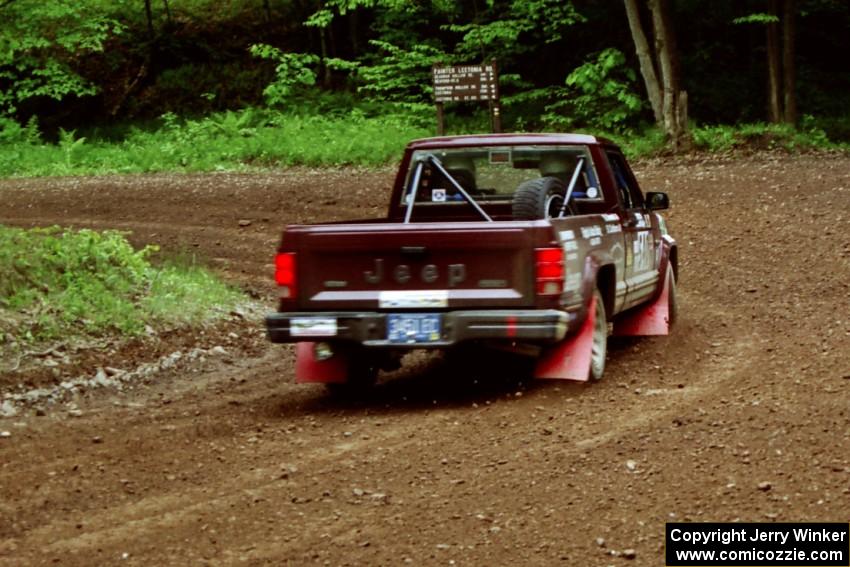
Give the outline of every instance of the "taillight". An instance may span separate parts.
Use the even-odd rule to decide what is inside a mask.
[[[276,255],[275,262],[275,280],[280,290],[281,298],[290,299],[295,297],[296,289],[296,278],[295,253],[281,253]]]
[[[559,248],[539,248],[535,250],[536,254],[536,295],[549,296],[561,295],[564,284],[564,276],[563,249]]]

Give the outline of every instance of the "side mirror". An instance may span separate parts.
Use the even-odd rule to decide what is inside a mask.
[[[647,192],[645,201],[648,209],[653,210],[664,210],[669,208],[669,198],[667,194],[663,192]]]

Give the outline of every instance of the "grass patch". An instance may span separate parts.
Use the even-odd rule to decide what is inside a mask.
[[[132,127],[120,141],[108,141],[88,138],[71,131],[61,131],[57,143],[45,143],[33,137],[31,129],[20,129],[4,134],[0,123],[0,177],[134,173],[162,171],[229,171],[258,167],[299,165],[318,166],[356,165],[377,166],[397,161],[405,144],[412,139],[431,135],[432,131],[421,126],[415,116],[395,115],[369,116],[356,110],[344,114],[296,114],[249,108],[238,112],[231,111],[197,119],[181,119],[171,113],[162,117],[159,128],[144,130]]]
[[[733,126],[701,126],[693,129],[694,144],[696,148],[714,152],[741,149],[765,150],[780,149],[791,151],[834,148],[839,146],[832,143],[825,132],[805,119],[803,126],[799,129],[787,124],[778,124],[756,123]]]
[[[820,149],[848,149],[847,144],[834,143],[820,126],[812,119],[806,118],[799,129],[786,124],[757,123],[734,125],[692,125],[691,130],[695,150],[713,153],[740,150],[771,150],[782,149],[790,152]],[[642,131],[623,134],[611,134],[606,136],[617,142],[629,158],[636,158],[657,155],[666,152],[664,135],[660,129],[654,127]]]
[[[240,300],[240,294],[223,283],[202,267],[170,263],[155,267],[148,258],[157,248],[150,246],[136,251],[121,233],[116,231],[64,230],[58,227],[25,230],[0,225],[0,327],[1,343],[12,342],[29,344],[69,337],[88,337],[115,334],[122,336],[137,336],[143,334],[146,326],[167,327],[198,324],[228,313]]]
[[[60,131],[55,143],[44,142],[34,120],[24,126],[0,117],[0,177],[134,173],[169,171],[239,171],[257,168],[299,165],[314,166],[377,166],[396,163],[409,140],[433,135],[433,117],[429,108],[386,105],[382,107],[338,98],[316,99],[287,112],[253,108],[213,114],[202,118],[185,119],[169,113],[144,128],[126,125],[88,132]],[[694,148],[701,151],[716,152],[739,150],[784,149],[790,151],[849,147],[832,142],[825,129],[838,133],[850,131],[850,120],[825,122],[806,116],[798,129],[787,125],[758,123],[738,125],[692,126]],[[650,156],[665,152],[665,137],[657,127],[622,133],[587,132],[604,135],[618,142],[630,158]],[[487,132],[486,114],[479,112],[448,119],[451,134]]]

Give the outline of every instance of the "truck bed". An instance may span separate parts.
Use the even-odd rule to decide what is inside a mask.
[[[523,222],[391,223],[387,222],[291,226],[287,230],[283,249],[296,253],[299,275],[298,310],[358,310],[458,308],[513,308],[534,306],[533,255],[535,247],[548,245],[552,234],[551,224],[544,221]]]

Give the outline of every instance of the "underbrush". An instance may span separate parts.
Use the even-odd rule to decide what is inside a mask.
[[[141,335],[149,328],[166,328],[199,324],[225,315],[240,301],[240,294],[220,281],[208,271],[198,266],[171,262],[156,266],[149,261],[156,248],[151,246],[136,251],[120,232],[83,230],[73,231],[57,227],[25,230],[0,225],[0,345],[26,345],[67,338],[115,335],[132,337]]]
[[[765,150],[782,149],[790,151],[833,148],[838,146],[831,142],[826,133],[815,125],[811,119],[806,118],[799,129],[787,124],[778,124],[756,123],[733,126],[722,125],[697,127],[693,129],[694,144],[696,148],[713,152],[740,149]]]
[[[326,100],[319,98],[288,112],[252,108],[213,114],[202,118],[184,119],[170,113],[145,128],[127,125],[78,134],[74,131],[60,131],[55,143],[44,142],[34,121],[24,126],[0,118],[0,177],[158,172],[163,171],[228,171],[297,165],[316,166],[377,166],[395,163],[409,140],[433,135],[433,118],[431,109],[419,106],[360,104],[337,97]],[[711,152],[784,149],[790,151],[847,147],[833,143],[822,128],[823,122],[806,116],[799,127],[760,123],[737,125],[691,126],[695,150]],[[665,153],[665,137],[656,127],[644,130],[613,133],[587,132],[604,135],[619,143],[631,158]],[[473,133],[487,131],[486,114],[479,113],[446,119],[451,133]],[[830,131],[841,132],[839,122],[832,121]]]
[[[181,119],[173,114],[164,114],[157,129],[130,128],[122,139],[113,141],[79,135],[73,131],[60,131],[57,143],[43,143],[29,128],[0,127],[0,177],[59,175],[78,175],[167,171],[228,171],[259,167],[300,165],[315,166],[361,165],[378,166],[396,161],[408,140],[432,135],[415,117],[396,115],[369,116],[356,110],[345,114],[297,114],[254,109],[221,113],[198,119]]]
[[[711,153],[739,151],[783,150],[790,152],[824,149],[848,149],[849,145],[833,142],[812,118],[806,117],[799,129],[786,124],[759,123],[732,125],[691,125],[691,132],[693,139],[693,150]],[[662,154],[666,153],[665,138],[661,130],[653,127],[638,132],[618,133],[604,135],[619,144],[628,157],[636,158]]]

